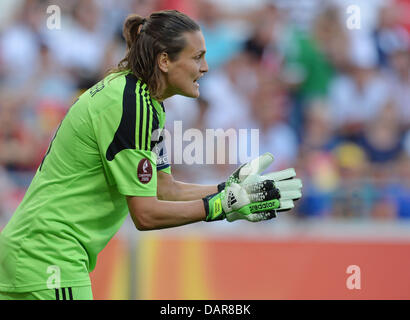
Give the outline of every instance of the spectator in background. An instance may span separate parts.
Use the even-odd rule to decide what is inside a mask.
[[[328,85],[333,76],[333,62],[337,63],[336,67],[341,64],[343,59],[345,44],[345,37],[338,19],[337,11],[333,8],[329,7],[323,13],[318,16],[312,33],[307,33],[296,29],[292,29],[287,44],[284,48],[284,72],[288,74],[288,77],[293,79],[294,84],[297,85],[293,90],[298,98],[303,104],[311,98],[325,96],[328,91]]]
[[[39,60],[40,54],[40,30],[44,15],[46,11],[45,7],[39,0],[25,0],[20,10],[17,11],[16,17],[9,27],[2,33],[0,40],[0,59],[2,74],[2,81],[4,85],[19,87],[24,85],[33,75],[36,70],[36,66]],[[16,72],[16,70],[24,70],[24,72]]]
[[[210,129],[249,128],[248,123],[250,108],[249,95],[258,85],[258,79],[257,70],[254,69],[254,64],[250,61],[250,57],[245,53],[239,53],[224,64],[222,68],[214,70],[214,72],[208,74],[207,77],[201,80],[202,96],[210,104],[205,119],[205,127]]]
[[[332,196],[332,216],[336,218],[367,218],[371,217],[376,195],[372,183],[368,178],[370,176],[369,167],[369,163],[365,153],[359,146],[353,143],[342,143],[334,150],[334,154],[338,171],[339,180],[338,185],[335,189]]]
[[[10,92],[3,91],[0,95],[2,98],[0,104],[0,165],[6,169],[11,174],[25,171],[30,173],[35,170],[41,160],[39,156],[36,136],[30,132],[29,127],[23,122],[22,111],[22,103],[21,98],[14,96],[10,96]]]
[[[391,69],[387,73],[387,77],[389,85],[389,91],[400,120],[400,126],[405,130],[410,129],[410,38],[406,37],[400,46],[391,52],[389,58]]]
[[[234,31],[222,18],[222,14],[221,10],[215,2],[210,0],[199,0],[198,5],[198,20],[207,43],[207,59],[210,71],[218,69],[220,67],[240,51],[242,39],[240,34]]]
[[[157,11],[169,6],[172,0],[168,1],[169,0],[130,0],[130,5],[127,9],[132,12],[138,12],[141,16],[146,17],[148,17],[152,12]],[[176,0],[176,2],[182,2],[177,0]]]
[[[250,128],[259,128],[259,153],[271,152],[274,150],[275,161],[270,169],[276,171],[294,165],[298,152],[298,141],[295,133],[289,125],[287,121],[288,109],[289,105],[285,93],[279,83],[268,79],[261,79],[260,83],[251,98]]]
[[[390,66],[390,62],[389,58],[392,54],[394,52],[403,48],[403,42],[408,40],[408,32],[399,22],[399,12],[400,8],[396,5],[391,3],[384,6],[380,9],[378,23],[373,35],[378,54],[378,62],[381,67],[386,67]]]
[[[389,93],[387,83],[385,79],[377,69],[377,58],[375,49],[372,42],[366,37],[356,36],[351,38],[350,49],[350,68],[345,74],[341,74],[335,78],[331,85],[329,95],[329,103],[332,114],[332,121],[337,130],[337,134],[341,137],[348,140],[357,141],[363,133],[365,125],[379,114],[382,109],[388,103]]]
[[[11,176],[1,164],[0,167],[0,228],[4,226],[8,221],[11,218],[12,214],[21,201],[24,196],[26,189],[19,186],[17,184]]]
[[[73,78],[62,68],[58,65],[51,54],[47,45],[41,42],[39,60],[34,69],[34,73],[19,91],[19,103],[17,112],[20,114],[19,118],[24,119],[26,123],[26,129],[22,131],[30,130],[26,134],[36,139],[37,144],[35,149],[30,150],[37,159],[41,159],[48,147],[49,142],[52,138],[56,129],[66,113],[69,107],[75,98],[76,92],[76,84]],[[31,170],[35,171],[38,167],[32,166]],[[13,93],[8,93],[9,97]],[[19,122],[17,117],[17,123]]]
[[[328,103],[325,98],[317,98],[310,101],[309,105],[306,110],[304,132],[299,148],[300,152],[307,153],[317,151],[325,153],[328,153],[335,148],[338,143],[338,140],[334,133],[331,115]]]
[[[325,67],[325,72],[330,67],[332,72],[330,76],[331,79],[335,71],[343,72],[347,69],[349,62],[349,37],[343,22],[340,18],[339,12],[337,8],[333,6],[326,6],[320,14],[318,15],[313,24],[311,32],[312,36],[313,44],[319,52],[318,53],[320,59],[325,60],[321,63],[321,67]],[[323,82],[322,89],[319,93],[328,94],[328,82]]]
[[[308,32],[293,28],[288,28],[289,30],[283,35],[279,45],[282,49],[283,57],[283,65],[281,75],[288,86],[291,97],[292,105],[292,109],[290,121],[300,138],[303,134],[304,120],[306,109],[309,105],[309,100],[327,96],[330,84],[336,71],[335,68],[341,68],[345,67],[346,61],[346,44],[347,38],[340,21],[337,9],[333,7],[327,7],[318,16],[314,22],[312,31]]]
[[[391,0],[374,0],[370,1],[366,0],[357,0],[353,1],[349,0],[327,0],[323,2],[331,3],[333,5],[337,6],[339,10],[339,14],[344,25],[346,28],[347,24],[348,18],[352,17],[352,11],[348,10],[353,8],[357,10],[358,8],[360,11],[360,27],[357,29],[350,29],[348,34],[351,36],[358,34],[368,39],[366,41],[370,40],[375,29],[378,23],[380,9],[385,6],[386,2]]]
[[[303,176],[301,176],[304,186],[304,196],[298,203],[298,213],[301,218],[331,218],[333,209],[333,193],[339,188],[340,178],[338,172],[338,168],[335,160],[331,153],[324,152],[316,150],[305,152],[302,149],[297,159],[297,163],[295,167],[298,172],[302,172]]]
[[[251,25],[251,31],[244,43],[243,50],[251,56],[255,62],[261,65],[264,71],[270,73],[270,77],[278,77],[280,72],[281,57],[278,46],[278,39],[280,36],[280,27],[282,18],[277,8],[272,4],[267,4],[263,9],[261,13],[255,21]]]
[[[410,32],[410,4],[408,0],[392,0],[394,4],[398,9],[397,12],[398,16],[397,18],[400,24],[406,29],[409,34]]]
[[[379,220],[387,220],[396,219],[398,216],[397,200],[398,192],[397,186],[394,180],[395,169],[392,167],[388,164],[382,163],[370,163],[369,167],[371,180],[371,186],[374,191],[373,198],[373,203],[370,219]]]
[[[141,6],[145,6],[149,3],[151,3],[157,7],[157,9],[152,9],[147,15],[151,12],[158,10],[167,10],[172,9],[177,10],[186,14],[195,19],[198,19],[198,8],[197,1],[187,0],[153,0],[155,1],[147,0],[137,0],[136,3],[138,3],[138,10],[140,10]]]
[[[298,168],[298,172],[305,172],[306,176],[302,178],[304,182],[304,187],[306,191],[304,197],[301,201],[299,208],[302,217],[331,217],[333,209],[332,199],[334,194],[340,186],[340,182],[339,169],[333,151],[338,146],[339,142],[337,138],[334,134],[329,107],[326,98],[317,98],[310,101],[309,105],[306,109],[304,130],[299,148],[298,163],[302,168]]]
[[[373,163],[383,164],[385,166],[391,166],[398,158],[402,151],[402,134],[400,127],[399,116],[396,111],[397,111],[392,103],[385,106],[376,116],[375,118],[368,122],[365,126],[363,134],[358,141],[359,143],[366,153],[369,160]]]
[[[77,1],[70,20],[66,22],[66,26],[60,30],[45,30],[44,33],[47,43],[56,61],[61,64],[63,68],[67,69],[76,80],[79,88],[81,89],[90,87],[96,83],[106,70],[102,63],[109,39],[106,35],[101,32],[100,25],[104,22],[101,15],[102,13],[101,8],[95,0],[85,0],[83,1]]]
[[[396,183],[392,189],[393,191],[392,198],[396,201],[397,215],[399,218],[410,219],[410,129],[405,136],[403,144],[404,146],[404,150],[401,155],[397,162],[396,169],[395,179]]]
[[[302,1],[298,0],[274,0],[274,2],[281,12],[285,13],[292,22],[298,29],[307,31],[308,32],[310,31],[314,22],[317,17],[318,13],[320,13],[323,7],[327,1],[315,0],[306,0]]]
[[[60,105],[64,105],[64,112],[67,110],[68,106],[66,106],[67,102],[73,99],[73,97],[76,93],[76,82],[67,71],[59,66],[46,43],[40,41],[40,51],[39,60],[35,68],[35,72],[32,77],[27,83],[26,88],[30,93],[34,100],[51,100],[55,101]]]

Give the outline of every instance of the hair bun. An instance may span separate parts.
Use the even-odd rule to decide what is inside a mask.
[[[138,30],[140,25],[145,23],[147,20],[144,18],[136,14],[132,14],[127,17],[124,23],[123,30],[123,36],[126,42],[128,48],[130,48],[132,45],[136,40],[138,36]]]

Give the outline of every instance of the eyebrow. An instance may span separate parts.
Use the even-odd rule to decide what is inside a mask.
[[[198,51],[195,55],[202,55],[206,53],[206,50],[202,50]]]

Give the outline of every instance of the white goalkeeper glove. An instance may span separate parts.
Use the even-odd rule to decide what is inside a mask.
[[[294,168],[289,168],[281,171],[273,172],[263,175],[259,175],[271,165],[274,160],[273,154],[266,153],[241,166],[233,172],[226,182],[218,185],[218,190],[219,190],[233,183],[237,183],[244,187],[267,180],[272,180],[274,183],[274,187],[279,190],[280,197],[279,199],[280,203],[279,207],[269,214],[276,216],[276,212],[281,212],[291,210],[294,206],[294,201],[300,199],[302,195],[301,191],[302,185],[302,180],[295,178],[296,174]],[[237,215],[230,215],[230,218],[226,217],[229,222]]]
[[[233,182],[228,185],[220,192],[203,198],[206,215],[206,221],[211,221],[220,220],[225,218],[229,221],[233,221],[239,219],[245,219],[254,222],[271,219],[276,216],[275,209],[280,208],[280,203],[279,199],[280,195],[278,189],[274,187],[274,182],[270,180],[265,180],[258,182],[249,184],[242,186],[240,184]]]

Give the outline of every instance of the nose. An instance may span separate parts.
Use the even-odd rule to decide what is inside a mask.
[[[200,71],[201,73],[205,73],[208,72],[209,69],[208,66],[206,59],[204,58],[202,61],[201,68],[200,66]]]

